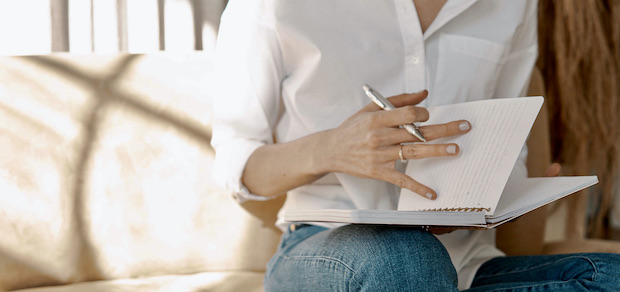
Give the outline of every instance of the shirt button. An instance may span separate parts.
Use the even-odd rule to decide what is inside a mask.
[[[414,64],[418,64],[420,62],[419,58],[415,57],[409,57],[409,63]]]

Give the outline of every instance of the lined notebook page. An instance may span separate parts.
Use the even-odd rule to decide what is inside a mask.
[[[465,208],[484,208],[487,214],[492,214],[524,143],[543,102],[543,97],[493,99],[429,108],[430,118],[424,125],[444,123],[462,119],[470,121],[473,130],[462,136],[444,138],[429,142],[434,144],[443,143],[457,143],[460,147],[460,154],[455,157],[430,158],[418,160],[409,160],[406,172],[411,177],[435,190],[439,197],[434,201],[428,200],[406,189],[402,189],[398,207],[399,210],[431,210]]]

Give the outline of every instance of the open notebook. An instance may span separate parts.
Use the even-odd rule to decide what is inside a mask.
[[[397,210],[288,210],[284,212],[284,219],[293,222],[338,222],[347,223],[462,226],[492,228],[551,202],[598,183],[597,176],[538,178],[509,178],[509,177],[543,102],[543,97],[524,97],[477,101],[429,108],[431,118],[425,124],[443,123],[454,120],[465,119],[471,122],[472,130],[466,135],[442,138],[429,143],[457,143],[462,148],[458,157],[412,160],[408,162],[406,173],[420,182],[434,189],[438,194],[438,198],[433,201],[424,198],[404,188],[401,192]]]

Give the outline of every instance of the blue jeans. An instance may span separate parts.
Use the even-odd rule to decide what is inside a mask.
[[[334,229],[306,225],[283,234],[279,249],[268,264],[265,280],[265,291],[457,291],[457,274],[443,245],[431,234],[418,228],[391,226],[349,225]],[[480,291],[620,291],[620,256],[613,254],[578,254],[568,255],[505,257],[492,259],[481,266],[472,284],[471,292]]]

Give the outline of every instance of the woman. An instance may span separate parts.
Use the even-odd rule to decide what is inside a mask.
[[[537,53],[535,1],[339,0],[316,0],[230,1],[221,23],[215,64],[217,74],[213,144],[216,148],[216,172],[225,186],[233,191],[238,200],[263,200],[279,195],[288,194],[282,210],[323,208],[394,209],[400,188],[406,188],[430,200],[442,195],[394,168],[401,148],[405,159],[441,158],[458,159],[459,145],[408,143],[419,141],[397,125],[428,120],[426,107],[496,97],[518,97],[525,93]],[[577,257],[517,259],[505,258],[494,245],[494,231],[459,230],[436,236],[419,228],[332,224],[292,225],[279,216],[277,226],[285,232],[279,249],[267,268],[265,286],[267,291],[329,291],[352,290],[375,291],[454,291],[476,285],[480,289],[553,285],[548,289],[572,289],[570,285],[604,285],[588,278],[594,269],[604,270],[609,256],[584,254]],[[446,121],[445,124],[424,126],[421,130],[428,140],[454,135],[465,135],[473,125],[466,121]],[[370,103],[360,88],[368,83],[389,97],[398,109],[387,112]],[[524,149],[512,175],[526,176]],[[571,272],[577,276],[559,283],[556,274]],[[536,269],[540,262],[549,263],[545,277]],[[596,279],[609,283],[607,274],[601,273]],[[596,262],[596,267],[582,266],[582,262]],[[511,276],[494,274],[507,271]]]

